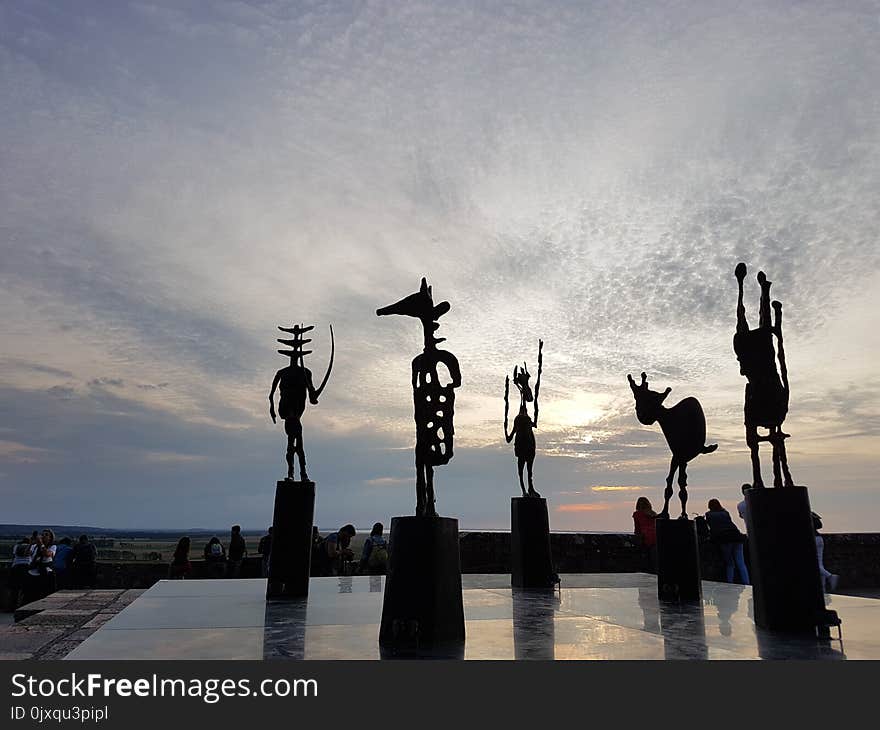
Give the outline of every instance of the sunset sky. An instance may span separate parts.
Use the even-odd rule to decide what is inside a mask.
[[[283,428],[269,419],[267,395],[275,371],[287,363],[276,351],[277,324],[316,324],[310,366],[320,380],[329,357],[329,323],[336,333],[336,362],[326,392],[304,418],[310,476],[317,482],[316,522],[324,529],[352,521],[360,530],[415,509],[410,361],[421,350],[421,326],[412,318],[378,318],[374,310],[416,290],[423,275],[451,308],[438,333],[461,363],[463,381],[456,400],[456,456],[436,473],[438,510],[468,528],[509,528],[509,497],[519,493],[515,457],[502,432],[504,377],[525,359],[534,372],[538,338],[545,340],[536,480],[556,530],[630,530],[637,496],[660,502],[670,454],[659,428],[639,425],[626,375],[647,371],[652,388],[700,399],[717,452],[692,461],[689,512],[702,512],[710,496],[732,509],[751,474],[742,423],[743,380],[733,350],[737,261],[749,264],[745,306],[757,325],[757,270],[764,268],[782,305],[792,399],[786,429],[790,466],[829,531],[880,531],[880,336],[877,325],[880,291],[880,14],[875,2],[606,2],[437,0],[336,2],[49,2],[11,0],[0,9],[0,521],[175,529],[269,525],[276,480],[285,474]]]

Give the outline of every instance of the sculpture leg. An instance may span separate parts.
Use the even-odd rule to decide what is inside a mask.
[[[779,427],[771,427],[770,432],[770,441],[772,449],[772,458],[774,481],[774,487],[782,487],[782,480],[780,454],[780,447],[782,443],[781,433]]]
[[[297,445],[296,452],[297,453],[300,467],[300,473],[301,481],[307,482],[309,480],[306,469],[306,461],[302,433],[301,429],[296,441]]]
[[[663,518],[668,518],[669,514],[668,507],[670,499],[673,494],[673,489],[672,485],[676,469],[678,465],[675,457],[673,456],[670,465],[670,469],[666,481],[666,487],[664,491],[664,507],[658,517]]]
[[[759,449],[757,427],[752,425],[746,424],[746,441],[751,453],[751,459],[753,471],[753,488],[763,488],[764,484],[761,475]]]
[[[294,425],[291,421],[286,419],[285,422],[285,431],[287,435],[287,442],[286,459],[288,467],[288,471],[287,480],[294,480],[294,460],[296,451],[295,436],[295,429]]]
[[[687,518],[686,505],[688,497],[686,488],[687,484],[686,462],[681,462],[679,466],[678,478],[679,492],[679,497],[681,504],[681,518],[685,519]]]
[[[784,438],[780,434],[779,449],[779,454],[780,462],[784,478],[784,486],[789,487],[795,485],[788,467]]]
[[[426,505],[425,512],[426,516],[436,516],[434,488],[433,487],[433,477],[434,471],[432,465],[426,465],[425,469],[426,473]]]
[[[532,497],[540,497],[539,493],[535,491],[533,483],[533,468],[534,456],[526,460],[526,463],[528,475],[528,482],[529,486],[528,495]]]
[[[520,456],[517,461],[519,480],[523,496],[527,496],[524,480],[524,468],[526,463],[525,458]]]
[[[416,516],[424,516],[425,512],[426,496],[425,466],[417,455],[416,460],[416,495],[417,499],[416,512]]]

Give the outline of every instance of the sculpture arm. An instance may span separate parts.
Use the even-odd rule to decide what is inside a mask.
[[[509,376],[506,376],[505,382],[504,403],[505,401],[504,420],[504,430],[506,442],[510,443],[513,437],[513,433],[508,434],[509,399],[509,383],[510,381]]]
[[[538,424],[538,417],[539,409],[538,402],[541,378],[543,358],[542,351],[543,345],[543,341],[539,339],[538,367],[538,371],[534,394],[534,417],[532,421],[533,428],[537,428]]]
[[[774,320],[773,331],[777,338],[778,347],[777,352],[780,368],[780,373],[784,389],[788,392],[789,388],[788,374],[783,342],[782,327],[782,304],[778,301],[774,301],[772,306],[774,310]]]
[[[282,371],[279,370],[274,377],[269,395],[270,409],[270,416],[272,419],[273,423],[276,423],[276,415],[274,403],[274,394],[277,387],[280,381]]]
[[[305,371],[305,377],[309,398],[310,403],[314,405],[318,405],[318,393],[315,388],[313,382],[311,370],[307,369]]]
[[[456,357],[450,352],[443,350],[437,350],[437,361],[445,364],[449,371],[451,379],[451,387],[456,388],[460,387],[462,383],[462,377],[459,363]]]

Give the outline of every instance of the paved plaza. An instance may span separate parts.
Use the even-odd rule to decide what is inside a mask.
[[[689,605],[661,604],[656,597],[656,577],[642,573],[563,574],[561,590],[554,593],[520,593],[510,591],[510,575],[462,575],[467,638],[462,656],[469,659],[880,659],[880,600],[846,595],[827,596],[826,602],[843,618],[843,640],[824,641],[773,634],[756,629],[752,616],[751,587],[704,581],[702,603]],[[379,659],[378,632],[384,588],[383,576],[312,578],[308,600],[266,603],[263,579],[160,581],[115,615],[68,654],[67,659]]]

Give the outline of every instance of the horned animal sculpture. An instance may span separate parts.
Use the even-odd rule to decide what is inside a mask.
[[[669,518],[669,501],[673,494],[672,486],[676,471],[678,472],[679,497],[681,504],[681,518],[686,520],[687,486],[687,465],[696,455],[714,452],[717,448],[717,444],[706,445],[706,420],[701,406],[697,398],[687,397],[670,408],[665,408],[662,403],[672,390],[668,386],[663,393],[649,390],[646,373],[641,372],[641,383],[637,385],[630,374],[627,377],[635,399],[637,419],[643,424],[650,425],[658,421],[672,453],[671,462],[664,493],[664,506],[657,518]]]

